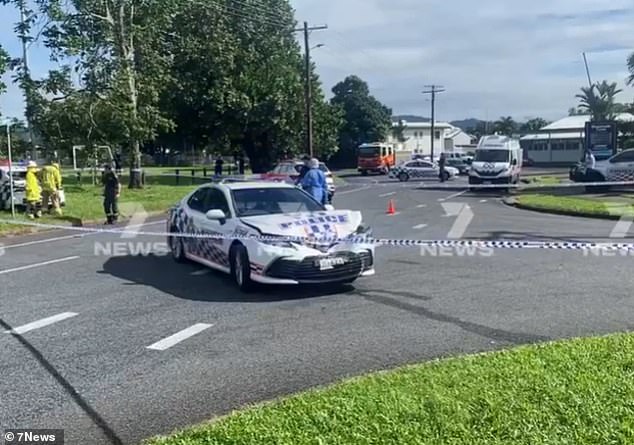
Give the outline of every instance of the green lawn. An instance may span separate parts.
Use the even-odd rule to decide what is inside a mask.
[[[273,403],[248,409],[169,437],[150,439],[145,443],[153,445],[319,445],[420,444],[439,445],[508,444],[537,445],[556,444],[585,445],[634,443],[634,335],[623,334],[601,338],[577,340],[519,348],[510,351],[439,361],[355,379],[324,389],[311,391]]]
[[[131,216],[132,212],[138,211],[140,205],[147,212],[165,211],[195,187],[189,184],[177,186],[173,185],[173,178],[157,177],[150,177],[145,188],[140,190],[129,190],[126,186],[127,178],[122,178],[123,182],[122,194],[119,202],[122,219]],[[46,216],[36,221],[41,223],[67,225],[80,225],[105,219],[103,207],[102,187],[88,184],[89,178],[81,186],[71,179],[67,177],[64,183],[67,204],[63,211],[63,217]],[[0,223],[0,235],[17,234],[32,231],[32,227]],[[10,219],[10,212],[0,212],[0,219]],[[16,219],[24,221],[28,220],[22,214],[18,214]]]
[[[622,215],[634,216],[634,200],[628,198],[624,196],[614,197],[591,197],[559,196],[540,194],[523,194],[516,197],[516,201],[519,206],[523,208],[556,213],[561,213],[584,216],[611,218],[618,219]]]

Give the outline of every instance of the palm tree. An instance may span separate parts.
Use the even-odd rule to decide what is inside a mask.
[[[605,80],[600,83],[593,84],[591,87],[581,87],[581,94],[576,95],[580,102],[579,108],[587,112],[592,115],[592,121],[614,120],[615,116],[615,97],[623,91],[617,87],[617,82],[609,83]]]
[[[494,125],[494,130],[498,133],[508,136],[512,136],[517,129],[517,124],[511,116],[501,117]]]
[[[521,133],[533,133],[538,132],[542,128],[548,125],[550,123],[542,118],[534,118],[521,125],[520,130]]]
[[[634,85],[634,51],[629,57],[627,62],[628,68],[630,75],[627,81],[628,85]]]

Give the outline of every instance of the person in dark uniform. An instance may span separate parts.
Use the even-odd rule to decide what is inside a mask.
[[[445,182],[446,174],[446,169],[445,171],[446,163],[446,157],[444,153],[443,152],[440,156],[439,163],[439,176],[440,182]]]
[[[297,185],[301,184],[304,178],[310,169],[310,164],[311,158],[307,156],[302,157],[303,164],[299,171],[299,175],[296,180],[296,185]]]
[[[244,157],[241,153],[238,158],[238,167],[239,175],[244,175],[245,173],[245,162]]]
[[[115,173],[118,175],[120,175],[122,171],[122,158],[121,154],[118,150],[114,155]]]
[[[121,184],[117,175],[112,169],[111,165],[108,164],[104,166],[104,174],[102,178],[102,182],[104,187],[104,209],[107,219],[105,224],[114,224],[117,222],[119,214],[118,205],[118,201],[121,191]]]
[[[224,162],[222,156],[218,156],[215,162],[215,175],[217,176],[221,176],[222,174]]]

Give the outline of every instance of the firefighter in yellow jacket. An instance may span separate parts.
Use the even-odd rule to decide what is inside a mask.
[[[49,209],[49,204],[55,214],[59,215],[63,214],[60,207],[60,192],[62,185],[62,179],[59,164],[53,162],[43,168],[41,173],[42,189],[42,205],[45,211]]]
[[[26,211],[27,216],[32,219],[41,216],[40,204],[41,198],[41,189],[38,178],[37,163],[30,161],[27,167],[27,171],[25,181],[26,182],[25,187]]]

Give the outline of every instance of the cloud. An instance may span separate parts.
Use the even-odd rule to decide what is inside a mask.
[[[518,118],[540,115],[550,119],[561,117],[574,104],[576,91],[587,82],[581,53],[586,51],[594,79],[617,81],[623,87],[627,73],[625,61],[629,52],[634,51],[634,34],[630,31],[634,17],[634,5],[631,0],[612,0],[607,6],[605,0],[536,0],[532,1],[472,0],[423,1],[417,0],[382,0],[350,1],[358,9],[356,14],[341,15],[337,13],[339,3],[349,4],[347,0],[293,0],[298,19],[328,24],[331,29],[311,35],[313,41],[326,44],[328,51],[316,50],[313,55],[325,85],[333,85],[347,73],[355,73],[368,81],[373,92],[396,112],[428,115],[429,105],[420,93],[425,84],[440,83],[448,89],[438,101],[439,118],[452,119],[470,116],[495,118],[501,115],[513,115]],[[634,90],[628,87],[619,100],[632,102]],[[383,13],[382,21],[377,19],[377,10]],[[370,11],[371,20],[365,21],[366,11]]]
[[[629,0],[496,0],[292,0],[298,21],[318,25],[327,23],[330,29],[311,33],[311,43],[327,45],[312,52],[327,92],[348,74],[357,74],[368,82],[374,94],[397,113],[428,114],[429,104],[421,93],[425,84],[440,83],[448,90],[438,99],[438,117],[447,120],[467,117],[494,118],[503,115],[512,115],[519,119],[529,116],[541,116],[552,120],[566,114],[568,108],[576,104],[575,94],[587,81],[581,53],[587,52],[593,79],[617,81],[625,90],[618,100],[631,102],[634,98],[634,89],[625,87],[627,55],[634,50],[634,33],[630,30],[634,17],[634,3]],[[10,93],[0,97],[0,111],[9,115],[21,115],[22,105],[20,92],[12,85]],[[19,55],[19,45],[9,26],[0,30],[0,43]],[[31,58],[35,72],[45,72],[49,65],[46,53],[40,49],[34,52]],[[14,21],[16,17],[4,15],[7,9],[0,7],[0,15]]]

